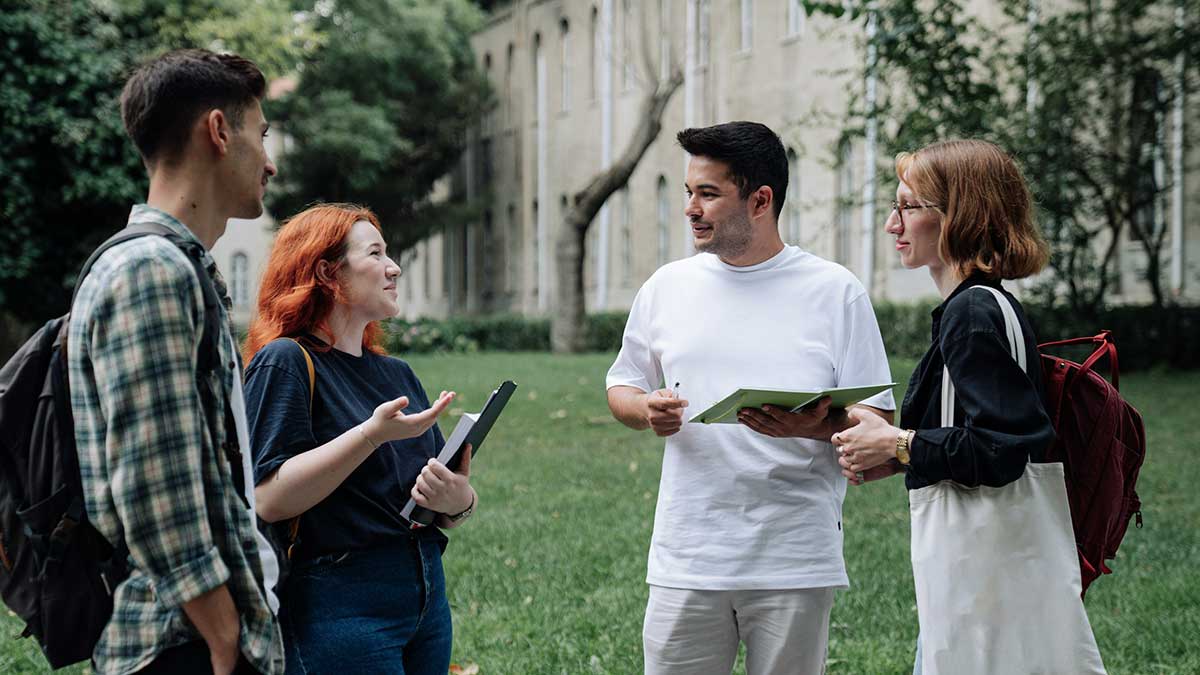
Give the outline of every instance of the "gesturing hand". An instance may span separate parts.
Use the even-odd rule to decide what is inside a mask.
[[[687,400],[677,398],[674,392],[669,389],[661,389],[648,394],[645,399],[646,409],[646,418],[650,427],[658,436],[663,437],[673,435],[679,431],[683,422],[683,410],[689,405]]]
[[[442,391],[438,399],[426,410],[419,413],[406,414],[402,411],[409,403],[409,398],[405,396],[380,404],[369,419],[363,423],[363,430],[371,441],[377,445],[389,441],[407,439],[419,436],[429,429],[456,396],[455,392]]]
[[[473,499],[473,491],[469,483],[472,448],[469,444],[464,447],[457,471],[453,471],[432,457],[421,471],[411,492],[411,496],[418,505],[436,512],[446,514],[459,514],[471,506]]]
[[[828,441],[832,432],[829,420],[831,397],[825,396],[815,405],[795,412],[773,405],[764,405],[761,409],[745,408],[738,411],[738,421],[758,433],[776,438],[791,437],[801,437],[824,441]]]

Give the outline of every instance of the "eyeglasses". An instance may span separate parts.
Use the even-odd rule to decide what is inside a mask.
[[[910,204],[901,205],[895,199],[891,203],[892,210],[897,214],[901,225],[905,227],[903,212],[907,210],[925,209],[929,208],[940,209],[941,206],[932,204],[928,205]]]

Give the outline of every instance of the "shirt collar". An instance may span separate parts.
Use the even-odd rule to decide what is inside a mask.
[[[153,223],[162,225],[168,228],[178,235],[197,244],[203,245],[193,232],[185,225],[170,214],[144,203],[133,205],[127,224],[144,223]]]
[[[939,333],[940,325],[940,321],[945,309],[952,300],[972,286],[983,285],[1001,288],[1000,280],[990,278],[985,274],[979,271],[975,271],[966,279],[959,284],[955,289],[943,302],[933,309],[931,313],[933,321],[932,329],[934,340],[936,340]]]

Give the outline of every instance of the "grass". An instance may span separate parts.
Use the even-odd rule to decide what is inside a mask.
[[[647,593],[644,578],[663,444],[649,432],[635,433],[610,420],[604,400],[604,376],[613,355],[486,354],[412,357],[410,361],[429,391],[452,387],[463,395],[459,407],[476,411],[489,391],[506,376],[520,384],[514,401],[480,453],[473,481],[481,495],[481,509],[465,527],[452,532],[446,565],[455,622],[454,662],[479,664],[481,675],[636,673],[641,671],[641,624]],[[1088,611],[1109,672],[1118,675],[1200,672],[1200,653],[1191,646],[1200,629],[1200,595],[1192,566],[1200,556],[1200,473],[1189,452],[1200,445],[1200,429],[1191,421],[1195,373],[1138,373],[1123,378],[1124,393],[1146,416],[1149,458],[1138,481],[1146,527],[1130,531],[1113,566],[1117,573],[1097,581],[1088,594]],[[896,479],[849,491],[845,508],[846,552],[853,588],[838,595],[832,619],[828,673],[834,674],[909,674],[917,625],[908,555],[907,495]],[[46,672],[35,647],[25,640],[0,642],[0,673]],[[895,363],[896,382],[907,382],[911,362]],[[0,623],[9,635],[20,631],[12,617]]]

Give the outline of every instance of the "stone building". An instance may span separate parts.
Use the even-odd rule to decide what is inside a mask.
[[[476,56],[494,88],[496,101],[470,139],[459,169],[440,188],[446,196],[486,203],[480,221],[452,225],[402,255],[401,299],[406,317],[509,312],[542,316],[554,310],[555,238],[569,197],[622,151],[636,125],[645,88],[674,61],[685,71],[685,82],[666,108],[662,131],[623,190],[616,192],[590,228],[585,278],[587,311],[627,310],[639,285],[661,264],[692,254],[690,234],[683,216],[685,155],[673,139],[678,129],[740,119],[762,121],[780,133],[789,154],[790,180],[779,228],[785,240],[845,265],[867,285],[876,299],[908,299],[935,294],[926,272],[903,270],[882,225],[896,183],[885,162],[866,161],[874,152],[866,142],[839,143],[848,100],[869,88],[859,74],[867,54],[863,22],[804,15],[801,0],[515,0],[497,5],[473,40]],[[1165,246],[1164,286],[1188,302],[1200,301],[1200,193],[1179,182],[1155,206],[1171,231]],[[253,226],[232,225],[218,246],[217,258],[236,292],[245,277],[251,304],[271,227],[268,220]],[[1153,180],[1164,186],[1200,158],[1193,149],[1185,157],[1175,142],[1184,117],[1182,107],[1161,123]],[[1137,274],[1146,262],[1138,241],[1123,241],[1118,247],[1121,275],[1110,296],[1113,302],[1146,302],[1150,294]],[[985,17],[998,11],[993,3],[977,0],[971,8]],[[1196,105],[1189,101],[1186,118],[1192,126],[1200,123]],[[250,308],[236,303],[238,315],[246,318]]]

